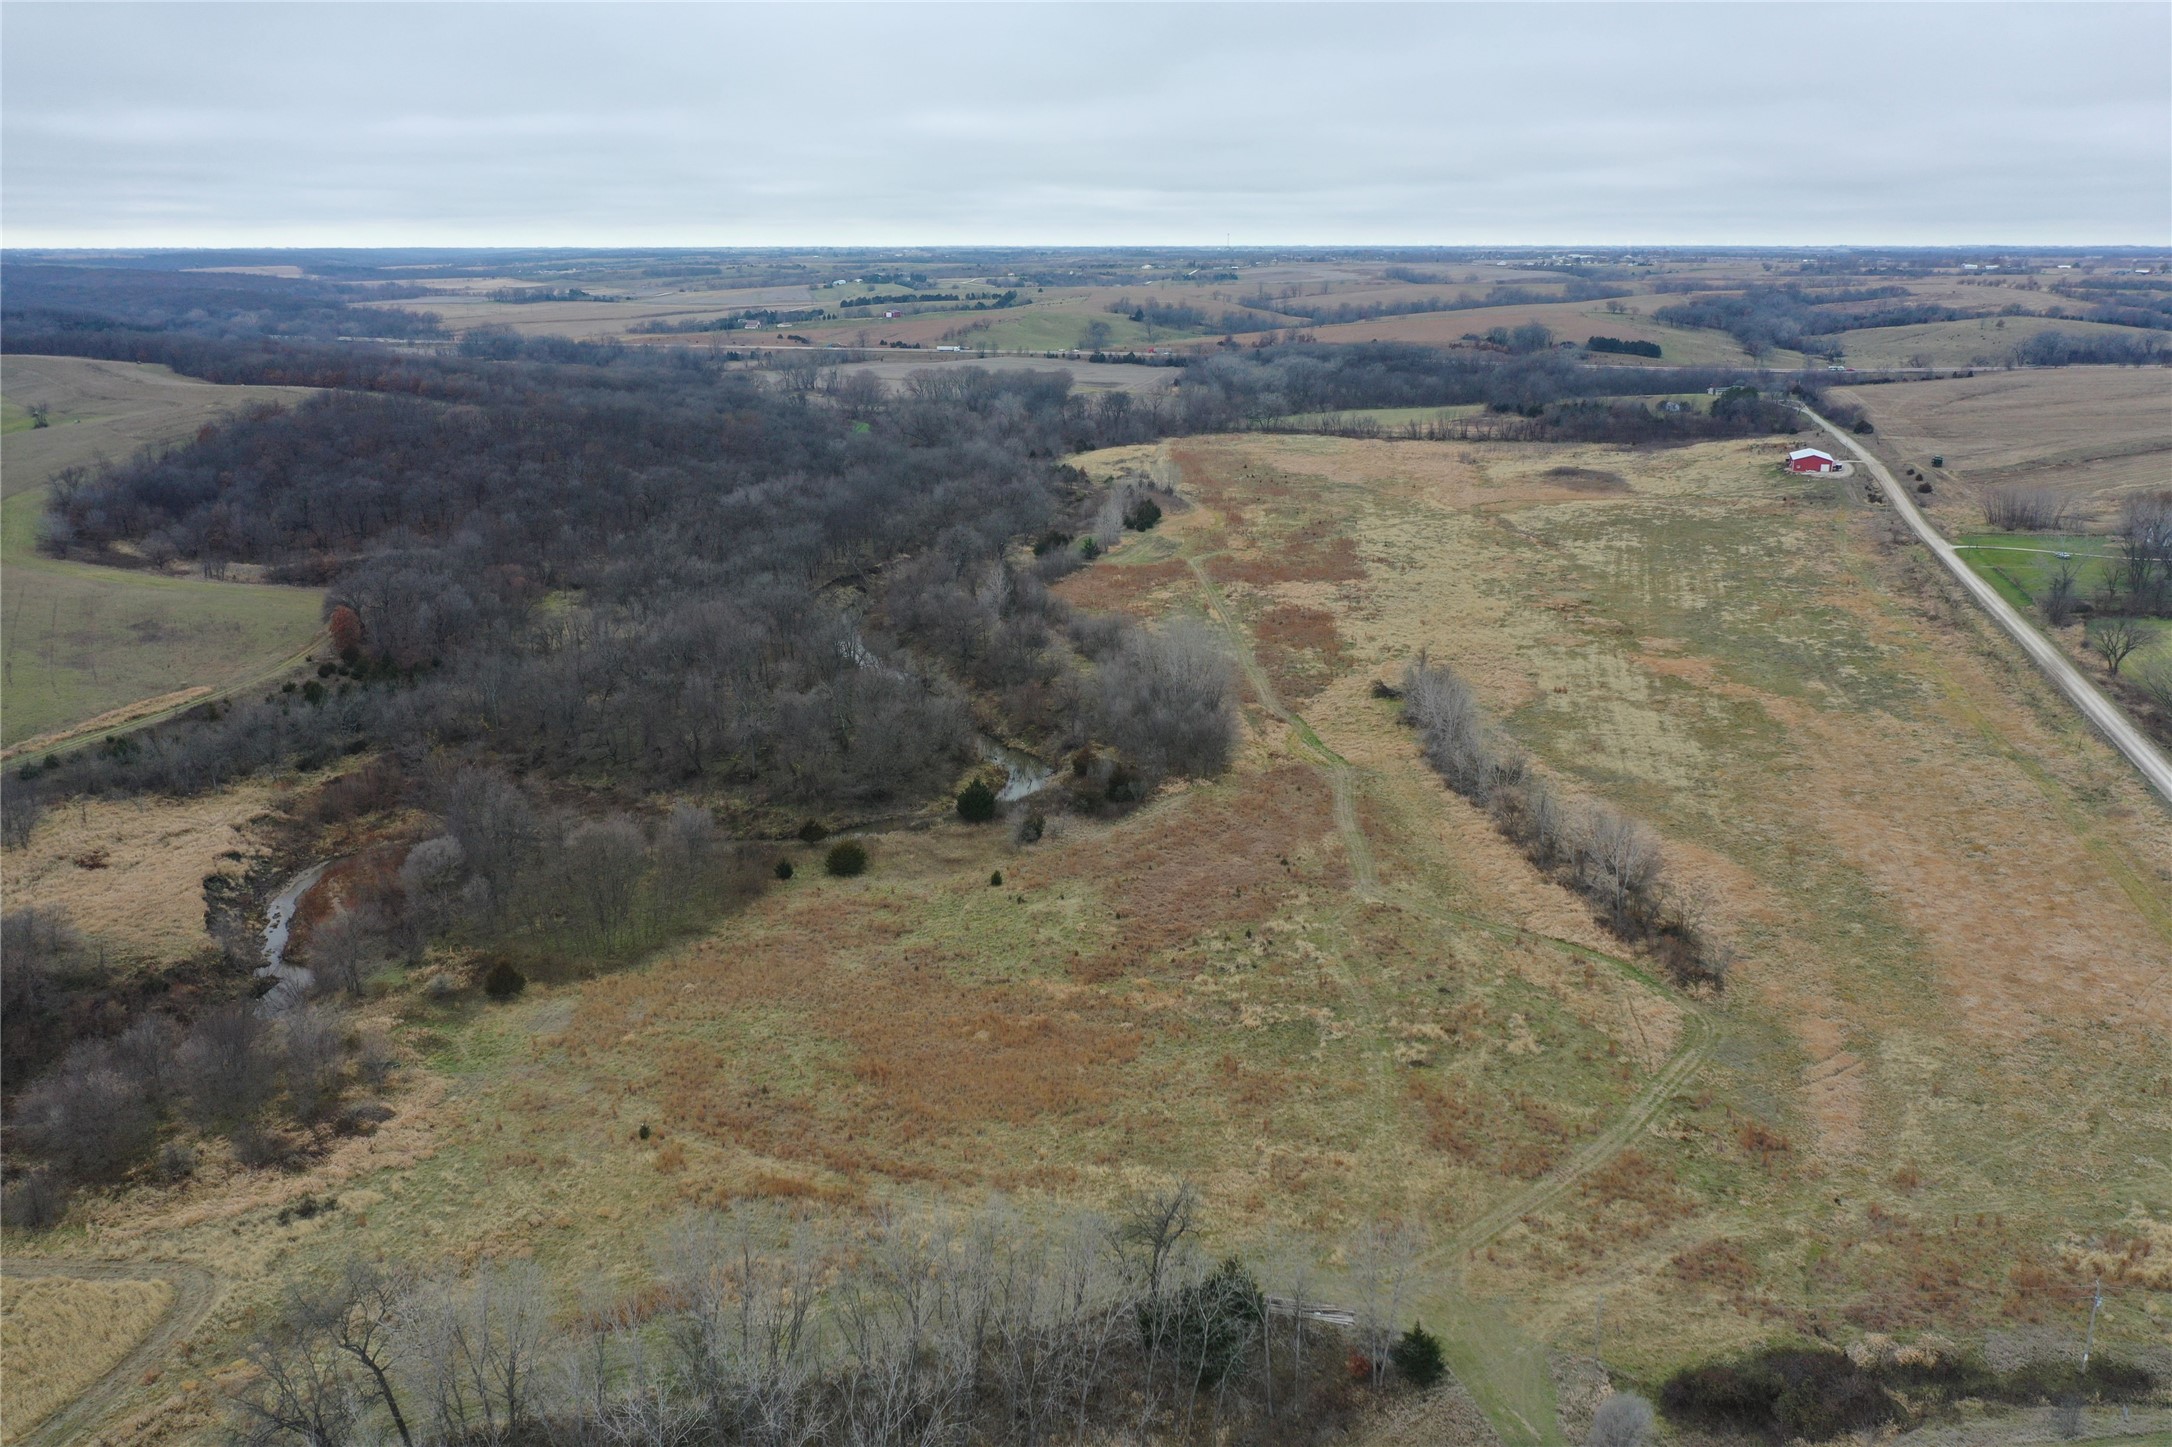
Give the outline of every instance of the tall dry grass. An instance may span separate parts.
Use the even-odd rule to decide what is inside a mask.
[[[162,1280],[90,1280],[57,1276],[8,1279],[0,1296],[0,1379],[6,1386],[0,1400],[0,1442],[15,1442],[109,1371],[154,1326],[173,1302],[173,1286]]]

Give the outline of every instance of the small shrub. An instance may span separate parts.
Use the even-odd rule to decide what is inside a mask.
[[[1436,1384],[1445,1373],[1445,1360],[1439,1340],[1415,1322],[1390,1348],[1389,1361],[1399,1376],[1418,1389],[1427,1389]]]
[[[1095,538],[1089,536],[1082,540],[1078,550],[1081,557],[1090,562],[1098,557],[1103,551]]]
[[[790,860],[786,858],[779,858],[774,868],[774,876],[781,881],[788,881],[794,876],[794,868]]]
[[[160,1151],[158,1159],[158,1171],[162,1179],[169,1183],[174,1183],[192,1176],[197,1166],[197,1156],[193,1147],[181,1142],[168,1142]]]
[[[483,976],[483,988],[489,997],[496,1000],[507,1000],[521,993],[527,982],[525,976],[506,957],[500,956],[493,960]]]
[[[0,1221],[12,1230],[43,1231],[57,1225],[65,1215],[67,1206],[67,1191],[60,1179],[48,1170],[41,1168],[22,1173],[9,1180],[0,1194]]]
[[[797,837],[804,843],[811,846],[820,842],[828,836],[828,829],[816,820],[808,819],[797,832]]]
[[[283,1157],[284,1144],[278,1136],[252,1120],[241,1123],[231,1132],[230,1142],[236,1163],[246,1168],[260,1168],[274,1164]]]
[[[1617,1393],[1603,1400],[1595,1414],[1586,1439],[1586,1447],[1640,1447],[1648,1440],[1654,1421],[1653,1409],[1645,1399],[1633,1393]]]
[[[1870,419],[1866,416],[1858,420],[1854,425],[1852,430],[1858,434],[1870,434],[1874,432],[1874,427]]]
[[[825,870],[833,877],[852,877],[864,873],[868,863],[868,854],[864,846],[857,841],[848,839],[832,847],[825,856]]]
[[[961,820],[970,823],[988,822],[995,817],[997,805],[996,794],[985,781],[974,779],[956,796],[956,811]]]
[[[1004,881],[1002,873],[999,869],[992,872],[989,881],[990,887],[1001,887]]]
[[[1713,1430],[1762,1433],[1821,1440],[1846,1432],[1871,1430],[1901,1418],[1901,1407],[1879,1382],[1842,1353],[1824,1348],[1766,1348],[1739,1359],[1684,1369],[1668,1379],[1661,1393],[1661,1406],[1672,1419]]]
[[[1140,500],[1123,515],[1123,525],[1131,531],[1144,532],[1153,529],[1163,517],[1162,510],[1151,498]]]
[[[1021,845],[1029,845],[1038,842],[1044,835],[1046,827],[1046,819],[1041,813],[1034,811],[1022,815],[1018,820],[1013,832],[1014,843]]]

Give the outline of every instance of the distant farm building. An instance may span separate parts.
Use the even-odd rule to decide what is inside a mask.
[[[1805,448],[1792,451],[1787,458],[1787,469],[1796,473],[1824,473],[1837,471],[1839,465],[1833,457],[1819,450]]]

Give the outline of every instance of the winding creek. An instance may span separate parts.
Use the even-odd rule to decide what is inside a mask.
[[[313,983],[313,973],[305,967],[287,964],[284,955],[301,900],[336,860],[325,860],[294,876],[273,899],[267,911],[263,948],[265,963],[255,973],[275,982],[259,1001],[259,1012],[268,1015],[283,1013],[305,999]]]
[[[262,949],[264,963],[254,973],[273,982],[259,1001],[259,1013],[272,1016],[288,1011],[306,999],[315,982],[311,969],[286,962],[285,953],[302,900],[339,859],[326,859],[291,877],[272,899],[267,910]],[[1054,775],[1054,769],[1040,758],[983,734],[978,741],[984,759],[1001,764],[1007,777],[996,798],[1006,804],[1022,801],[1042,789]]]

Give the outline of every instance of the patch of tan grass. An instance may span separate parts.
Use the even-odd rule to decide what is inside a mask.
[[[185,957],[213,945],[205,926],[204,877],[219,873],[240,876],[254,848],[243,827],[272,807],[279,792],[267,784],[252,783],[183,802],[148,798],[79,801],[58,806],[41,821],[28,845],[0,857],[10,910],[30,905],[62,908],[80,930],[124,958],[157,963]],[[106,867],[87,870],[75,861],[96,856],[103,850]]]
[[[55,1276],[7,1277],[0,1287],[0,1377],[5,1383],[4,1404],[0,1404],[0,1441],[14,1442],[109,1371],[150,1331],[173,1302],[174,1288],[163,1280],[106,1280]]]

